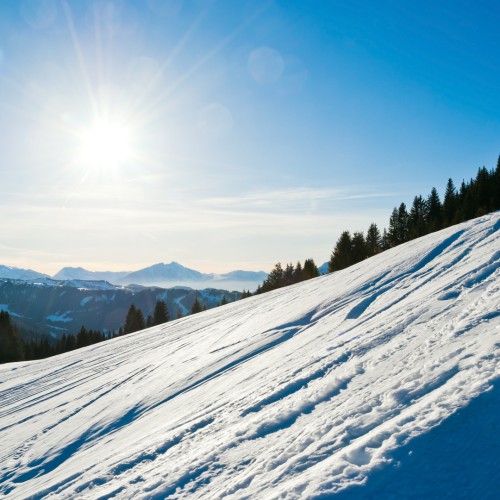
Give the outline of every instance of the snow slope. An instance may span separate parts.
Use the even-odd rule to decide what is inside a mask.
[[[451,455],[429,455],[434,461],[453,460],[455,443],[483,446],[482,460],[474,465],[492,479],[485,487],[483,474],[469,476],[468,489],[482,498],[493,498],[497,481],[498,418],[482,418],[483,432],[463,416],[497,410],[500,343],[500,213],[496,213],[417,239],[345,270],[47,360],[0,366],[0,492],[12,498],[39,497],[51,494],[51,498],[329,498],[338,491],[340,498],[376,497],[382,489],[385,496],[416,497],[425,482],[444,485],[449,498],[467,497],[458,480],[442,463],[427,464],[431,480],[418,469],[428,457],[418,460],[427,436],[435,436],[440,446],[449,446]],[[400,462],[408,480],[387,484],[383,477],[394,477],[395,461]],[[410,451],[417,455],[414,475]]]

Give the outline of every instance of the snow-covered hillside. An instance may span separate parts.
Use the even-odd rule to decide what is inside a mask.
[[[500,344],[500,212],[435,233],[386,252],[346,270],[43,361],[0,366],[0,492],[14,499],[52,494],[54,498],[330,498],[333,493],[368,497],[381,491],[396,497],[418,497],[433,480],[447,492],[454,498],[476,492],[478,498],[492,497],[499,480],[495,451],[499,440],[498,419],[483,410],[498,412],[498,387],[489,391],[499,374]],[[452,443],[486,447],[472,466],[484,473],[472,476],[465,485],[445,464],[456,459]],[[450,454],[430,454],[413,463],[437,460],[426,467],[431,479],[416,468],[412,474],[412,456],[422,457],[426,436],[435,436],[439,446],[450,446]],[[472,424],[467,415],[483,415],[484,432]],[[401,462],[405,481],[395,480],[394,458]]]

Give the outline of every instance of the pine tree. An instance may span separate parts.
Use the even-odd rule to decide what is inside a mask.
[[[403,243],[409,240],[409,229],[408,222],[409,216],[406,207],[405,203],[401,203],[398,210],[398,214],[399,232],[400,242]]]
[[[226,298],[226,295],[224,294],[219,305],[222,306],[228,304],[228,302]]]
[[[293,281],[294,283],[298,283],[304,280],[302,265],[301,265],[300,261],[298,261],[295,267],[293,274]]]
[[[281,286],[286,286],[290,285],[294,283],[294,267],[292,263],[288,263],[285,268],[283,275],[283,285]]]
[[[328,268],[329,272],[337,271],[345,268],[349,266],[353,263],[351,251],[352,247],[351,238],[349,231],[344,231],[339,238],[333,251],[330,260],[328,264]]]
[[[134,304],[131,304],[126,317],[124,329],[124,334],[129,334],[141,330],[143,330],[146,326],[143,314],[140,308],[136,308]]]
[[[284,278],[284,272],[280,262],[278,262],[273,269],[268,275],[268,277],[264,281],[260,289],[260,293],[267,292],[279,288],[283,286]]]
[[[202,307],[198,299],[198,295],[196,293],[195,298],[195,300],[192,306],[191,311],[191,315],[196,314],[200,312],[202,312]]]
[[[367,232],[365,244],[366,244],[366,252],[368,258],[380,252],[382,244],[381,241],[381,237],[380,232],[376,224],[372,223],[369,227]]]
[[[447,184],[445,192],[443,207],[444,226],[450,226],[454,221],[456,215],[458,196],[452,179],[449,177]]]
[[[157,300],[155,306],[153,314],[152,323],[153,326],[159,325],[168,322],[170,319],[167,306],[164,300]]]
[[[417,238],[424,235],[428,233],[427,226],[427,206],[425,201],[421,195],[414,197],[413,203],[408,218],[408,226],[409,238],[412,239]]]
[[[77,334],[76,340],[76,344],[77,348],[85,347],[86,346],[91,344],[90,337],[89,333],[83,325]]]
[[[399,208],[394,208],[389,221],[389,228],[387,234],[388,243],[390,247],[396,246],[408,241],[409,237],[408,220],[408,215],[405,204],[401,202]]]
[[[442,225],[442,206],[437,191],[433,186],[431,193],[427,199],[427,220],[428,232],[433,232],[441,229]]]
[[[23,344],[20,338],[18,330],[12,322],[9,313],[5,311],[0,311],[0,363],[19,361],[23,360]]]
[[[314,278],[319,276],[319,271],[313,259],[312,258],[304,260],[303,273],[304,280],[306,280]]]
[[[366,258],[367,254],[366,245],[364,236],[362,232],[354,232],[352,237],[351,244],[351,257],[353,264],[360,262]]]

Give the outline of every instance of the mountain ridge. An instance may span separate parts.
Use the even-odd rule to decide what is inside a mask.
[[[153,285],[172,284],[176,282],[180,284],[203,282],[216,284],[220,282],[242,282],[250,286],[260,283],[267,277],[267,273],[263,271],[252,271],[236,270],[225,273],[204,273],[187,267],[175,261],[168,263],[158,263],[133,271],[91,271],[79,266],[65,266],[52,276],[34,271],[8,267],[0,265],[0,278],[21,279],[34,279],[40,277],[51,278],[57,280],[83,280],[98,281],[103,280],[115,285],[126,285],[135,284],[148,286]],[[8,272],[9,268],[13,270]]]

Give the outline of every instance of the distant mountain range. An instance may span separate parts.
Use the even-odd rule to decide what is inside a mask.
[[[238,290],[248,289],[252,290],[267,277],[267,273],[260,271],[256,272],[250,271],[237,270],[222,274],[210,273],[203,273],[186,267],[176,262],[172,262],[168,264],[160,263],[134,271],[112,272],[102,272],[90,271],[80,267],[64,267],[52,277],[32,270],[22,269],[0,265],[0,278],[27,280],[40,279],[106,281],[111,284],[123,286],[134,284],[146,286],[173,286],[180,285],[188,286],[196,284],[206,287],[219,287]]]

